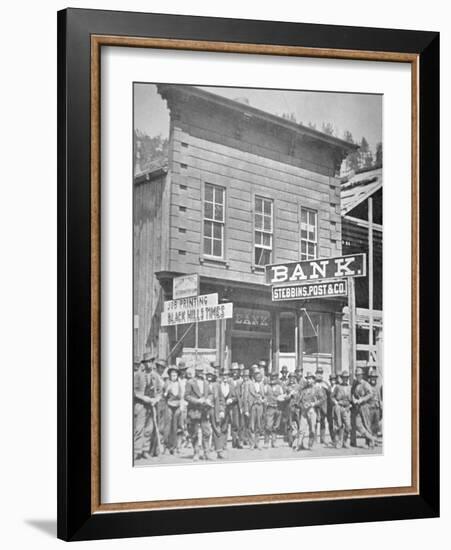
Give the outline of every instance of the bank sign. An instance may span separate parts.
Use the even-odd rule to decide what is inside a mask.
[[[315,282],[325,279],[333,279],[351,277],[359,277],[366,276],[366,254],[360,253],[359,254],[295,262],[271,265],[267,265],[265,269],[266,275],[266,283],[271,285],[286,284],[297,284],[309,282]]]
[[[347,297],[347,283],[345,279],[340,281],[326,281],[318,283],[311,283],[290,285],[276,286],[272,286],[272,300],[276,302],[278,301],[299,300],[330,297]]]

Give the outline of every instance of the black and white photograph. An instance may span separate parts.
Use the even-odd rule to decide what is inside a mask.
[[[133,350],[133,457],[135,466],[182,464],[203,461],[246,461],[348,456],[383,453],[383,319],[382,286],[383,193],[382,94],[370,94],[221,87],[135,82],[133,89],[134,124],[133,225]]]

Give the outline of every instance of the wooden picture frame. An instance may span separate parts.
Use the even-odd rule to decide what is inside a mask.
[[[58,538],[76,540],[265,528],[367,521],[435,517],[439,514],[439,269],[439,33],[430,32],[350,27],[75,9],[58,12]],[[100,51],[103,46],[153,48],[357,60],[406,62],[412,67],[412,336],[412,482],[410,487],[305,493],[294,493],[132,503],[102,504],[100,498],[100,133]]]

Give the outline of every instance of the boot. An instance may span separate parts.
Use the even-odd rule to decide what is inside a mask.
[[[315,440],[315,435],[311,435],[309,436],[308,445],[308,449],[311,450],[314,444]]]

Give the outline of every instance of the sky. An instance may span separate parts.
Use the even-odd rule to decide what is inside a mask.
[[[378,142],[382,141],[382,96],[377,94],[362,94],[310,91],[273,90],[246,88],[199,87],[208,91],[232,99],[247,98],[251,106],[276,115],[284,113],[294,113],[297,121],[306,125],[310,122],[315,123],[319,131],[323,122],[330,122],[334,127],[336,136],[342,138],[345,130],[349,130],[352,134],[355,142],[359,142],[364,135],[373,151]],[[136,83],[134,90],[134,118],[135,128],[147,134],[152,137],[161,134],[163,138],[168,136],[169,128],[169,114],[165,101],[158,95],[155,84]]]

